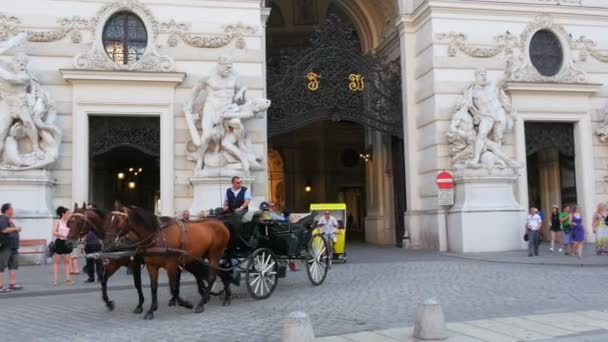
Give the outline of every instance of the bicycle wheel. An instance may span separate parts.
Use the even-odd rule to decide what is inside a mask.
[[[315,286],[321,285],[324,281],[328,273],[330,261],[329,256],[329,249],[327,243],[321,234],[319,234],[312,236],[307,247],[307,254],[306,259],[307,263],[306,268],[308,276],[312,284]]]

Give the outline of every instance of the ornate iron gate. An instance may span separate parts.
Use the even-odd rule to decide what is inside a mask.
[[[269,110],[269,136],[291,131],[319,120],[351,121],[397,136],[403,136],[402,124],[401,81],[399,63],[383,63],[378,57],[362,54],[359,49],[355,29],[336,16],[330,15],[326,20],[314,33],[311,46],[303,50],[288,52],[282,52],[280,62],[275,66],[269,66],[268,74],[268,94],[273,103]]]
[[[98,156],[120,147],[129,147],[134,148],[149,156],[160,157],[160,124],[158,118],[119,117],[111,116],[92,116],[90,119],[90,154],[91,158]]]

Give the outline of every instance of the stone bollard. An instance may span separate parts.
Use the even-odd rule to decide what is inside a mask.
[[[291,312],[284,323],[283,334],[281,342],[313,342],[315,338],[311,322],[309,317],[305,312]]]
[[[428,299],[422,303],[419,303],[416,310],[416,319],[414,331],[414,338],[422,340],[444,340],[448,338],[448,336],[444,316],[442,308],[438,301],[432,299]]]

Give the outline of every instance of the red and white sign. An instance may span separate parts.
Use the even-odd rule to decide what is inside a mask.
[[[439,189],[452,189],[454,186],[454,181],[453,176],[448,172],[444,171],[439,173],[436,179],[436,183]]]

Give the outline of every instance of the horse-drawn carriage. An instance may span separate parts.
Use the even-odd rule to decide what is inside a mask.
[[[225,257],[220,264],[224,268],[233,270],[233,282],[237,285],[243,273],[247,288],[251,296],[257,299],[264,299],[269,297],[275,289],[279,279],[286,276],[287,263],[291,260],[300,260],[305,262],[307,274],[311,283],[316,286],[320,285],[324,282],[330,265],[328,247],[325,241],[321,235],[313,234],[314,228],[314,212],[294,223],[273,220],[261,211],[254,214],[250,222],[242,222],[243,213],[221,214],[215,217],[224,222],[231,232],[231,240]]]
[[[194,275],[201,299],[194,312],[202,312],[210,294],[220,295],[212,290],[218,276],[223,285],[224,305],[229,304],[231,299],[230,283],[239,284],[243,272],[249,293],[256,299],[267,299],[277,287],[278,279],[285,277],[287,261],[295,259],[305,261],[308,276],[313,285],[321,285],[326,278],[329,266],[329,252],[323,236],[313,234],[313,214],[295,223],[272,221],[257,212],[250,222],[242,222],[242,214],[221,214],[198,220],[191,221],[164,217],[158,218],[151,213],[136,207],[120,207],[108,215],[96,209],[79,208],[75,205],[74,212],[67,224],[70,229],[69,239],[84,238],[91,230],[104,241],[105,247],[102,252],[86,256],[103,260],[105,271],[102,281],[102,298],[110,310],[114,310],[114,304],[107,295],[107,281],[121,266],[133,268],[134,284],[138,291],[139,303],[133,312],[141,314],[144,299],[141,288],[141,266],[146,265],[150,278],[152,303],[144,318],[152,319],[157,308],[158,273],[161,267],[167,271],[171,293],[170,305],[178,305],[193,309],[193,304],[181,298],[179,294],[181,269],[186,270]]]

